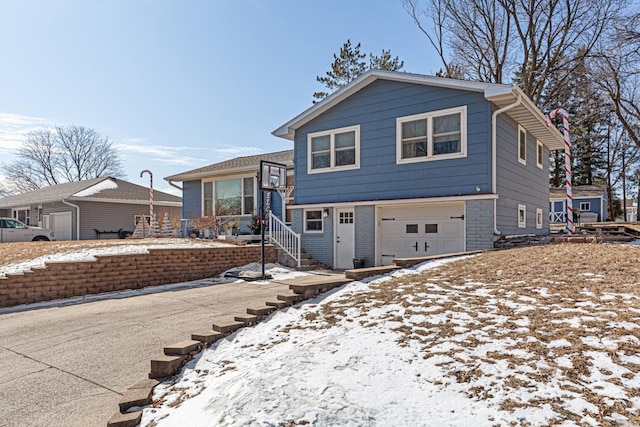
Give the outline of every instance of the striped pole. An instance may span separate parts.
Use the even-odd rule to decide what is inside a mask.
[[[572,190],[571,156],[571,146],[570,139],[568,115],[567,111],[561,108],[557,108],[548,114],[546,121],[547,126],[551,126],[551,121],[557,114],[561,114],[563,119],[564,148],[565,170],[566,178],[565,182],[566,188],[566,201],[567,231],[569,235],[573,234],[575,230],[573,219]]]
[[[153,225],[154,221],[153,200],[153,176],[151,171],[147,170],[143,170],[140,174],[141,178],[145,172],[149,174],[150,176],[150,200],[150,228],[152,234],[154,229]]]

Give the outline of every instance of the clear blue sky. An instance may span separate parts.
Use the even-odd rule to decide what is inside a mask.
[[[2,63],[0,78],[0,161],[11,161],[25,132],[41,126],[74,124],[92,128],[111,139],[121,153],[129,181],[148,186],[148,175],[140,179],[140,171],[147,168],[154,173],[154,188],[170,190],[163,177],[242,155],[251,155],[293,148],[289,141],[273,137],[269,133],[311,105],[313,92],[324,88],[315,79],[327,71],[334,55],[348,38],[362,45],[361,51],[379,53],[384,47],[405,61],[404,71],[433,75],[441,66],[428,41],[407,15],[400,0],[180,0],[3,0],[0,7],[0,32]]]

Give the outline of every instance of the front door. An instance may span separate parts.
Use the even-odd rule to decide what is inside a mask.
[[[354,216],[354,211],[351,207],[346,209],[336,209],[336,228],[335,251],[336,257],[335,268],[340,269],[348,269],[353,268],[353,261],[355,250]]]

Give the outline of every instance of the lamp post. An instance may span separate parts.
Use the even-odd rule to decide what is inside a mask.
[[[149,174],[150,178],[150,227],[153,231],[154,212],[153,211],[153,175],[151,171],[147,170],[143,170],[140,174],[141,179],[142,177],[145,172]]]

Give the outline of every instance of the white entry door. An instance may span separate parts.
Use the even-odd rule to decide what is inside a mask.
[[[54,232],[54,236],[55,240],[59,241],[64,240],[72,240],[72,212],[62,212],[58,213],[50,213],[50,227]]]
[[[380,208],[379,217],[379,265],[391,265],[394,258],[403,258],[420,257],[464,251],[464,204],[460,203],[434,205],[430,204],[387,207]]]
[[[355,250],[354,216],[354,211],[351,207],[347,209],[336,209],[336,217],[335,250],[334,252],[336,257],[335,268],[340,269],[348,269],[353,268],[353,261]]]

